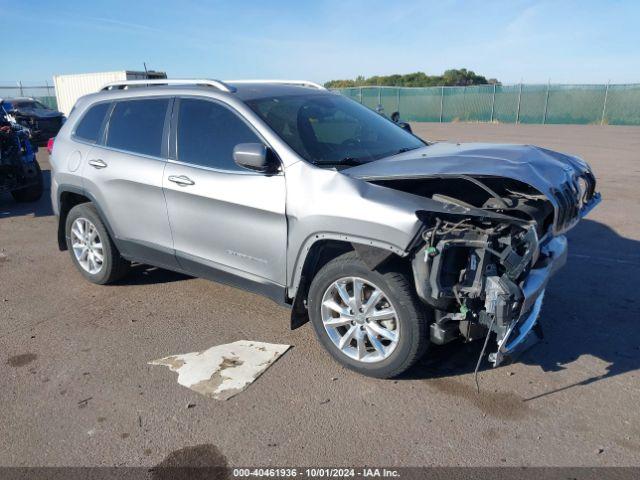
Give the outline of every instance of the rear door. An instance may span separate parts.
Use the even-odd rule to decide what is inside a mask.
[[[176,98],[173,123],[174,127],[175,159],[170,159],[165,170],[164,185],[170,220],[178,262],[186,269],[198,275],[240,285],[248,289],[268,294],[268,290],[285,283],[286,224],[285,209],[285,180],[283,174],[267,175],[246,169],[235,164],[232,155],[233,148],[240,143],[265,143],[245,120],[228,106],[214,100],[194,97]],[[250,281],[246,283],[234,281],[233,275]]]
[[[93,196],[116,237],[118,245],[124,255],[140,261],[169,268],[177,267],[162,184],[167,152],[166,141],[169,129],[170,109],[173,102],[172,98],[153,98],[116,100],[111,107],[103,139],[90,152],[83,170],[86,190]]]

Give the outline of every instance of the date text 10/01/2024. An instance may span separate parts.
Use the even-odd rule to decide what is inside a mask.
[[[253,469],[245,468],[235,468],[232,473],[234,478],[251,477],[273,477],[278,478],[289,477],[293,478],[297,477],[314,478],[353,478],[357,477],[366,478],[399,478],[400,474],[397,470],[382,468],[364,468],[360,469],[348,468],[307,468],[303,469],[289,468],[257,468]]]

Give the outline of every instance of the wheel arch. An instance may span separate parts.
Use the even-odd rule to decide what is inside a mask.
[[[115,237],[112,229],[100,206],[93,196],[88,192],[75,186],[69,185],[61,185],[58,190],[58,203],[59,207],[58,224],[58,232],[57,237],[59,250],[63,251],[67,250],[66,225],[66,221],[69,213],[73,207],[85,203],[91,203],[96,209],[110,236],[115,241]]]
[[[306,298],[312,281],[316,273],[328,262],[341,255],[350,251],[355,251],[359,258],[372,270],[378,267],[385,262],[406,257],[407,253],[392,245],[370,239],[329,233],[318,233],[311,236],[305,244],[298,258],[291,285],[288,289],[288,297],[292,299],[291,329],[298,328],[309,321],[306,305]]]

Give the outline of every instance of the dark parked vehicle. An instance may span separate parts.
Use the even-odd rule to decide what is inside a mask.
[[[38,200],[41,196],[43,191],[43,182],[42,173],[35,157],[35,150],[30,143],[28,130],[14,121],[4,108],[4,104],[0,99],[0,193],[7,191],[11,193],[15,200],[21,202],[29,202]]]
[[[15,119],[15,122],[25,127],[29,130],[32,142],[38,144],[42,144],[52,137],[56,136],[65,120],[63,113],[52,109],[40,102],[32,98],[26,97],[11,99],[5,99],[3,103],[4,110]]]

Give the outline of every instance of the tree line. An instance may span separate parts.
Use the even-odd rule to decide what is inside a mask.
[[[367,78],[363,76],[359,76],[354,79],[336,80],[330,80],[323,85],[327,88],[342,88],[368,86],[386,86],[409,87],[455,86],[481,85],[490,84],[501,84],[498,80],[494,78],[489,79],[470,70],[463,68],[446,70],[442,75],[428,75],[423,72],[418,72],[406,74],[397,74],[382,76],[374,76]]]

